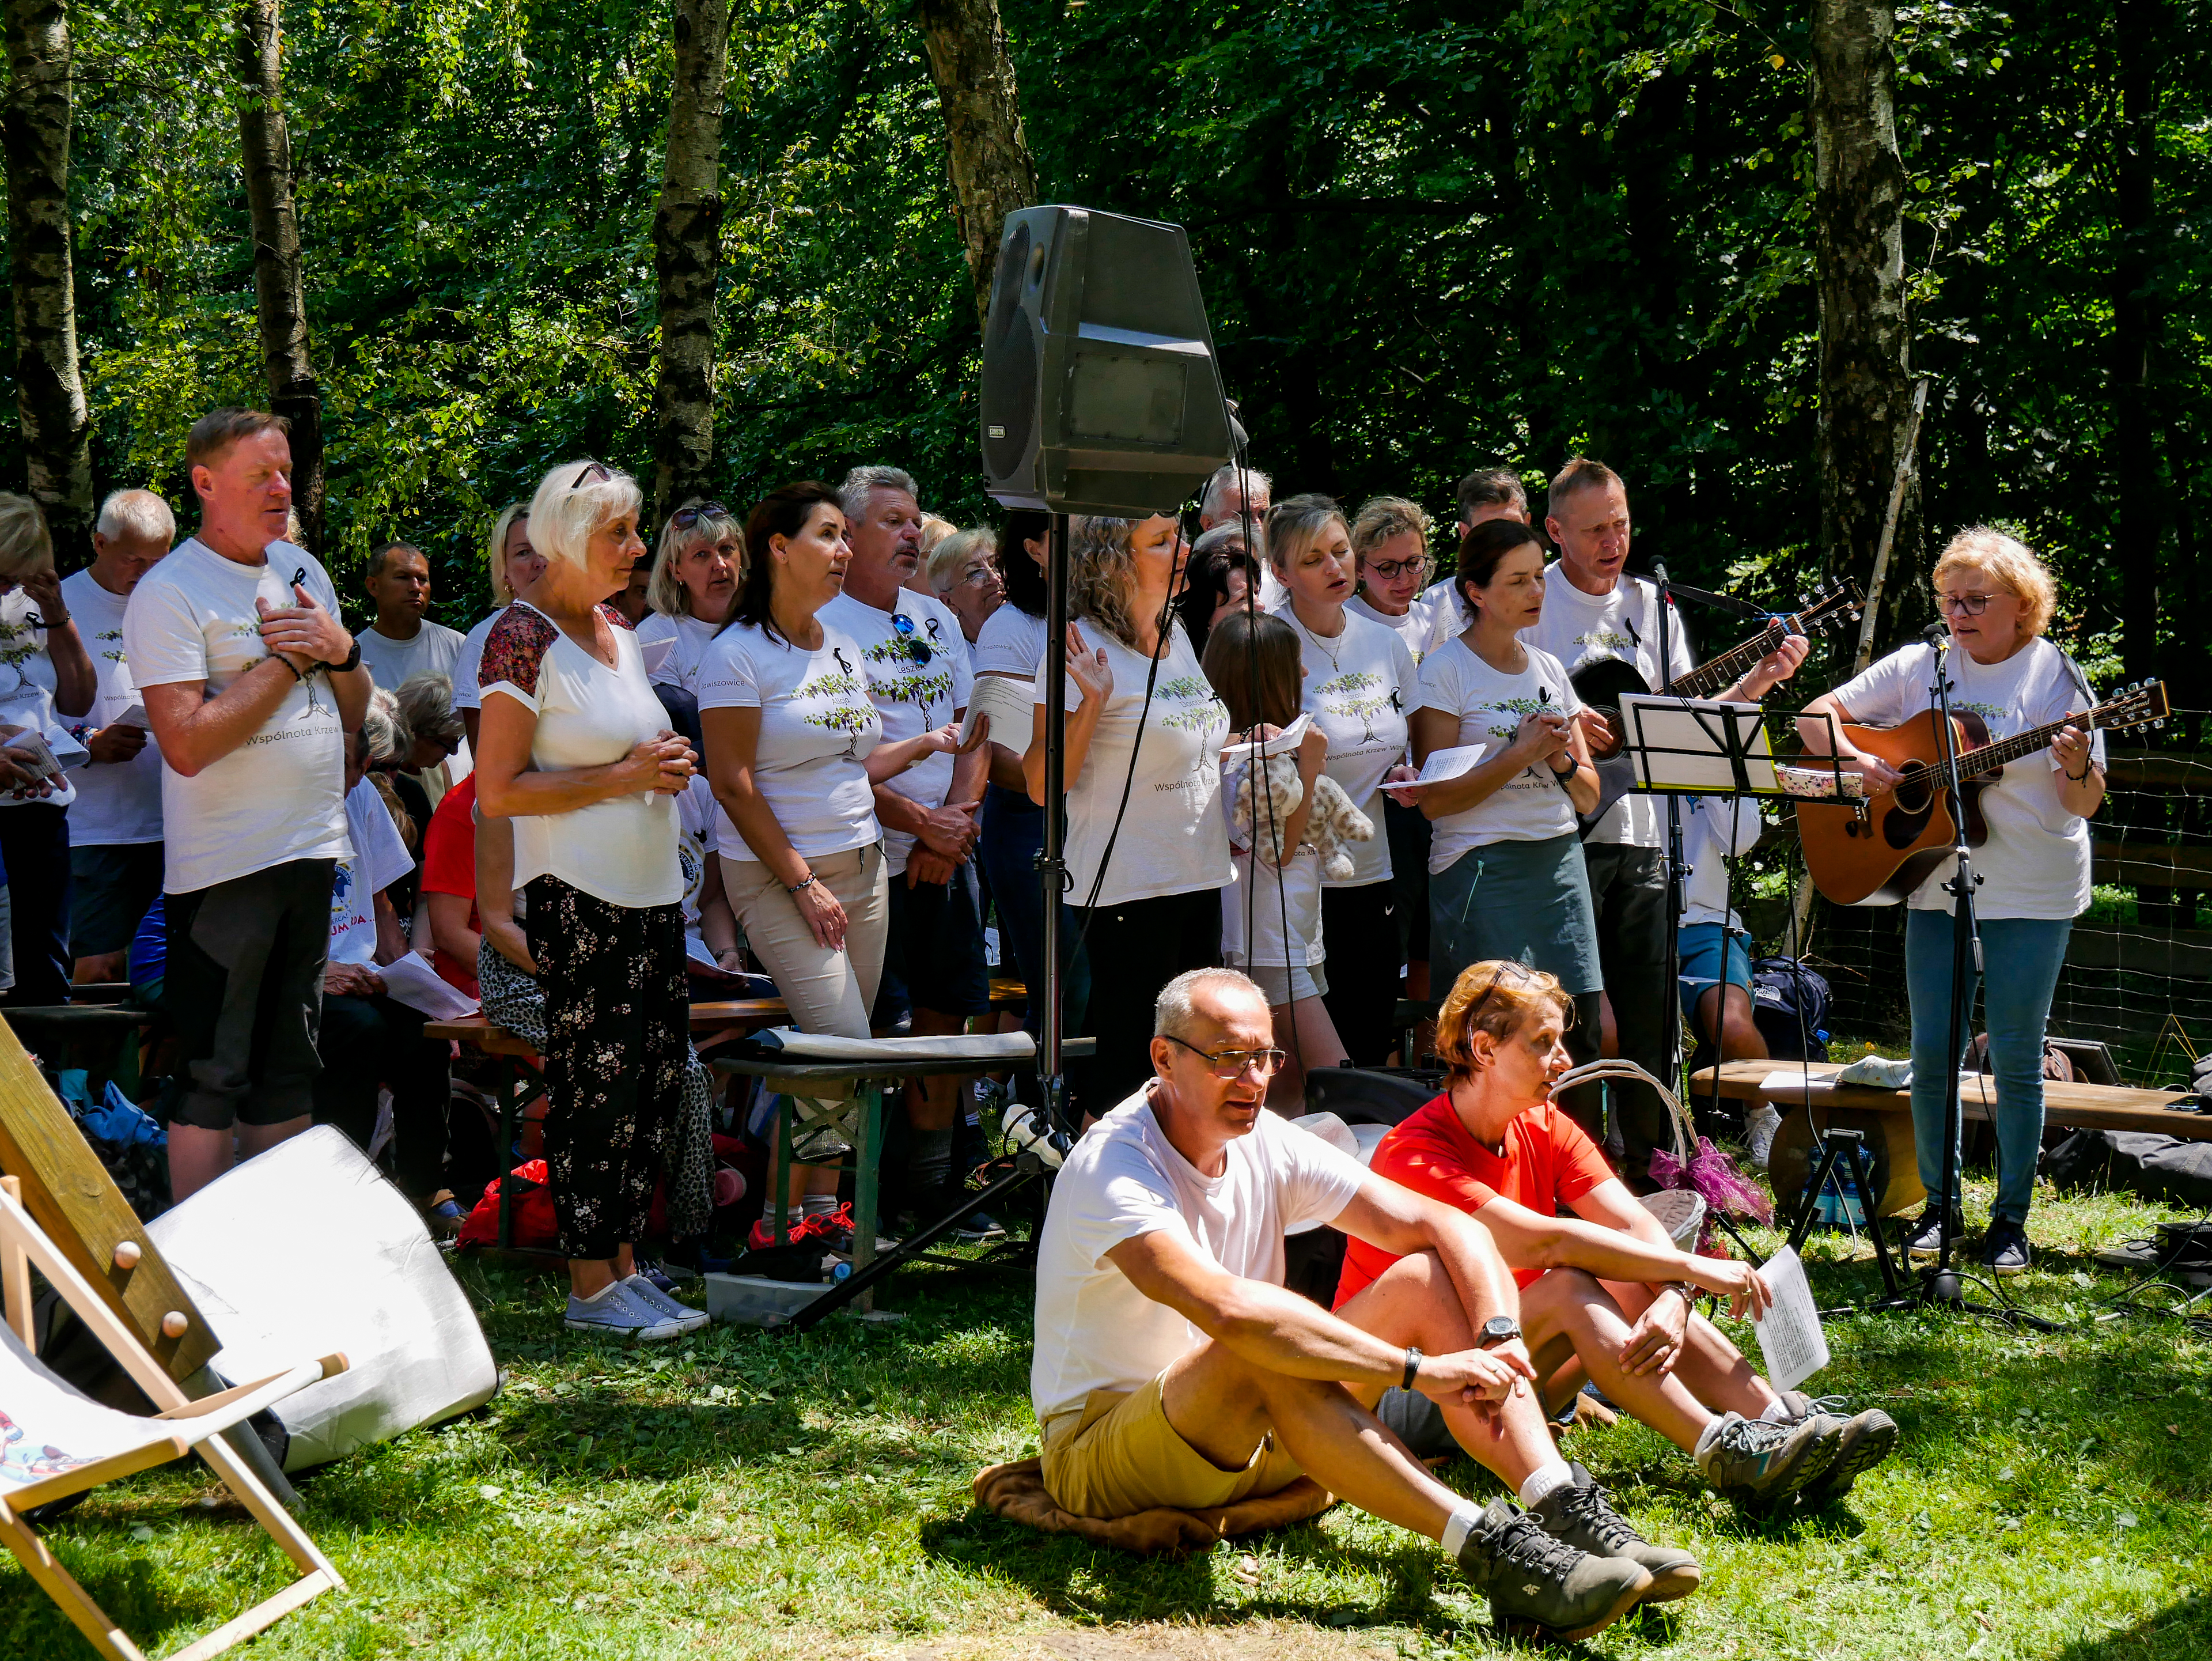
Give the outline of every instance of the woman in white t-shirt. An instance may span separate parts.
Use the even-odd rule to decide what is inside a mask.
[[[1395,630],[1407,648],[1416,670],[1434,638],[1434,608],[1423,593],[1431,566],[1429,550],[1432,520],[1418,503],[1403,497],[1376,496],[1364,502],[1350,529],[1358,590],[1345,605],[1347,611]],[[1427,859],[1431,839],[1429,822],[1419,809],[1385,796],[1381,829],[1387,837],[1393,891],[1392,902],[1407,997],[1425,1001],[1430,995]]]
[[[4,1001],[17,1005],[53,1005],[67,1001],[75,961],[69,942],[71,869],[66,813],[76,794],[66,774],[40,776],[41,760],[20,746],[36,745],[41,757],[73,743],[57,719],[88,714],[98,691],[96,671],[68,612],[43,512],[29,497],[0,492],[0,742],[11,746],[0,749],[0,860],[4,861],[11,903],[9,923],[16,978]],[[81,744],[58,759],[72,767],[87,759]]]
[[[1411,729],[1414,759],[1425,765],[1436,752],[1480,745],[1482,753],[1466,771],[1393,794],[1416,802],[1432,825],[1430,860],[1432,983],[1451,985],[1468,964],[1510,958],[1557,977],[1577,1006],[1565,1042],[1577,1065],[1597,1057],[1599,995],[1602,989],[1593,909],[1574,815],[1595,806],[1598,784],[1575,717],[1582,706],[1558,660],[1516,637],[1540,618],[1544,596],[1542,546],[1532,527],[1516,520],[1493,520],[1475,526],[1462,543],[1455,582],[1472,624],[1424,658]],[[1578,1121],[1597,1104],[1577,1104]]]
[[[681,1108],[690,1052],[676,803],[696,769],[690,743],[668,731],[632,628],[607,604],[645,551],[636,528],[641,494],[631,478],[596,461],[558,466],[542,481],[530,505],[530,539],[547,562],[528,598],[514,603],[488,633],[477,675],[483,697],[478,801],[484,815],[514,822],[514,884],[527,896],[526,938],[545,995],[546,1156],[562,1253],[570,1260],[569,1328],[665,1339],[704,1323],[635,1270],[631,1245],[646,1232],[656,1179],[690,1180]]]
[[[2091,849],[2087,821],[2101,806],[2105,783],[2102,736],[2067,725],[2044,753],[2009,764],[1978,796],[1988,837],[1975,855],[1975,908],[1986,962],[2003,966],[1981,985],[1997,1098],[1998,1185],[1982,1261],[1999,1275],[2024,1272],[2031,1258],[2025,1229],[2044,1126],[2043,1051],[2049,1013],[2074,920],[2090,901]],[[1943,660],[1953,715],[1978,721],[1995,741],[2093,708],[2096,699],[2070,658],[2042,637],[2055,612],[2056,586],[2039,557],[2009,535],[1979,526],[1954,535],[1933,569],[1936,601],[1954,643]],[[1959,1056],[1947,1056],[1952,992],[1951,863],[1947,861],[1908,900],[1905,956],[1913,1048],[1912,1103],[1920,1178],[1932,1197],[1909,1238],[1913,1255],[1938,1253],[1945,1083]],[[1894,726],[1930,708],[1936,655],[1927,644],[1911,643],[1808,706],[1807,713],[1868,726]],[[1840,749],[1863,770],[1869,795],[1894,789],[1899,774],[1840,736]],[[1808,721],[1800,727],[1809,746],[1826,750],[1828,724]],[[1970,1016],[1976,989],[1971,983],[1957,990],[1961,1008]]]
[[[1149,1076],[1154,994],[1176,973],[1219,963],[1221,890],[1234,879],[1225,822],[1218,809],[1220,749],[1228,719],[1170,605],[1185,551],[1176,520],[1163,515],[1139,520],[1083,516],[1070,525],[1071,607],[1078,620],[1068,627],[1065,770],[1070,913],[1088,955],[1091,989],[1085,1022],[1097,1048],[1083,1075],[1085,1107],[1103,1112]],[[1037,703],[1023,769],[1032,800],[1045,801],[1045,691],[1042,670],[1032,691]]]
[[[638,638],[650,664],[648,677],[656,684],[674,686],[696,697],[699,666],[708,643],[731,615],[745,558],[740,521],[721,502],[694,497],[677,509],[662,530],[647,588],[652,611],[637,627]]]
[[[1223,898],[1221,951],[1224,963],[1248,975],[1267,993],[1277,1042],[1289,1056],[1267,1083],[1267,1104],[1291,1117],[1303,1111],[1304,1077],[1310,1070],[1340,1065],[1348,1058],[1328,1005],[1324,889],[1318,850],[1301,844],[1310,817],[1316,780],[1325,770],[1330,739],[1321,726],[1310,725],[1294,755],[1301,794],[1296,806],[1279,817],[1264,791],[1249,792],[1239,807],[1239,788],[1255,765],[1255,746],[1233,742],[1222,754],[1222,800],[1237,879]],[[1233,613],[1212,628],[1203,665],[1227,710],[1232,731],[1262,742],[1298,720],[1304,684],[1310,680],[1297,632],[1280,615]],[[1369,964],[1345,972],[1375,974]]]
[[[926,756],[957,746],[957,728],[938,728],[886,746],[857,643],[816,615],[840,593],[851,554],[836,492],[811,479],[778,488],[750,512],[744,532],[750,558],[727,624],[711,642],[700,669],[699,701],[708,778],[721,811],[716,830],[724,891],[753,952],[787,1005],[793,1025],[808,1032],[865,1038],[882,968],[888,915],[888,879],[872,787]],[[836,1210],[836,1168],[806,1162],[809,1152],[832,1153],[830,1133],[806,1129],[834,1114],[839,1098],[802,1105],[791,1197],[807,1204],[802,1227]],[[765,1217],[752,1236],[755,1247],[776,1244]]]
[[[1303,495],[1276,502],[1268,514],[1266,540],[1270,563],[1286,598],[1274,612],[1291,624],[1303,649],[1303,709],[1327,738],[1326,772],[1381,833],[1384,827],[1382,781],[1415,776],[1403,764],[1408,740],[1407,716],[1418,684],[1414,658],[1395,630],[1352,611],[1358,569],[1348,525],[1336,502],[1324,496]],[[1349,849],[1354,869],[1347,879],[1324,879],[1322,901],[1328,948],[1327,1006],[1346,1055],[1358,1067],[1381,1066],[1393,1048],[1394,1016],[1402,959],[1394,907],[1393,861],[1388,837],[1379,834]]]
[[[458,654],[452,674],[453,703],[464,724],[471,757],[477,749],[482,703],[479,679],[480,660],[489,630],[515,599],[527,594],[543,572],[546,563],[529,540],[529,505],[512,502],[498,514],[486,542],[486,557],[494,609],[469,630]]]

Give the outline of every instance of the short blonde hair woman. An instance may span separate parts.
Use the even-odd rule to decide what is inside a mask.
[[[694,497],[679,507],[663,527],[646,590],[652,611],[638,626],[639,639],[649,659],[661,657],[648,672],[655,684],[674,685],[696,697],[699,665],[708,643],[732,615],[745,568],[744,526],[732,512],[718,501]]]
[[[26,496],[0,492],[0,741],[39,736],[92,709],[98,678],[63,596],[50,532],[38,504]],[[8,1002],[45,1006],[66,1002],[75,963],[70,942],[70,862],[66,812],[76,793],[65,775],[50,781],[34,776],[35,762],[21,750],[0,748],[0,856],[5,862],[12,911],[9,922],[15,978]]]
[[[546,998],[546,1155],[561,1242],[572,1279],[567,1323],[573,1329],[658,1338],[692,1329],[706,1317],[674,1304],[633,1269],[632,1246],[647,1231],[655,1183],[665,1169],[675,1177],[685,1078],[691,1062],[676,801],[696,770],[690,743],[669,732],[634,631],[609,603],[644,550],[636,528],[642,495],[629,476],[593,460],[568,461],[545,475],[531,502],[530,538],[547,563],[529,593],[506,611],[487,636],[479,675],[483,704],[477,774],[482,813],[514,820],[514,885],[527,895],[526,938]]]
[[[989,527],[971,527],[943,538],[930,552],[923,566],[930,592],[954,612],[971,648],[975,643],[984,624],[1005,600],[1007,588],[996,561],[996,535]]]
[[[2090,903],[2091,846],[2087,821],[2100,807],[2105,787],[2103,739],[2085,723],[2064,725],[2045,752],[2007,764],[1995,777],[1972,785],[1988,833],[1977,855],[1975,910],[1986,960],[2003,966],[1981,987],[1997,1097],[1998,1184],[1981,1261],[1999,1275],[2024,1272],[2032,1258],[2026,1229],[2044,1123],[2043,1044],[2073,919]],[[2056,611],[2056,586],[2044,561],[2014,536],[1989,526],[1972,526],[1954,535],[1937,560],[1931,577],[1951,648],[1940,658],[1925,642],[1909,643],[1808,706],[1808,714],[1866,726],[1894,727],[1928,712],[1937,673],[1950,680],[1950,706],[1983,743],[2062,721],[2096,702],[2080,666],[2045,636]],[[1946,1057],[1953,990],[1949,861],[1908,898],[1905,960],[1914,1059],[1912,1102],[1920,1177],[1932,1198],[1909,1238],[1913,1255],[1933,1256],[1941,1249],[1945,1081],[1960,1057]],[[1902,776],[1879,757],[1861,751],[1844,731],[1838,746],[1847,763],[1862,771],[1878,819]],[[1809,747],[1826,749],[1829,724],[1807,721],[1800,728]],[[1971,1009],[1976,989],[1969,983],[1956,995]]]
[[[466,633],[454,665],[452,677],[453,705],[463,722],[472,753],[478,743],[481,703],[478,674],[485,639],[507,606],[533,586],[546,563],[530,541],[528,504],[514,502],[497,514],[485,545],[494,608]]]

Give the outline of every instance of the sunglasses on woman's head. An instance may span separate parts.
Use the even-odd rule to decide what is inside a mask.
[[[1493,970],[1481,993],[1468,1005],[1466,1017],[1469,1020],[1480,1010],[1498,988],[1501,977],[1510,970],[1520,981],[1532,978],[1532,972],[1517,960],[1502,959]]]
[[[681,508],[672,515],[672,522],[679,528],[687,530],[706,519],[722,519],[730,517],[729,511],[724,505],[715,502],[708,502],[696,506]]]
[[[595,461],[588,464],[581,470],[569,488],[572,491],[582,489],[588,482],[603,482],[611,480],[613,472],[605,465]]]

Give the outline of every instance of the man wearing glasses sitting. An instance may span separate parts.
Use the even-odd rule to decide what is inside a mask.
[[[1483,1508],[1438,1482],[1370,1410],[1385,1389],[1400,1385],[1435,1402],[1459,1444],[1534,1506],[1573,1478],[1547,1430],[1521,1330],[1515,1281],[1486,1231],[1463,1214],[1370,1173],[1332,1145],[1263,1109],[1267,1080],[1279,1061],[1265,993],[1239,972],[1212,968],[1177,976],[1159,994],[1151,1056],[1156,1076],[1085,1134],[1057,1177],[1041,1244],[1031,1395],[1042,1427],[1042,1478],[1056,1504],[1076,1514],[1112,1518],[1159,1506],[1205,1511],[1280,1491],[1304,1474],[1360,1508],[1442,1542],[1504,1627],[1580,1638],[1606,1627],[1640,1601],[1683,1595],[1698,1583],[1689,1555],[1650,1546],[1609,1510],[1562,1530],[1502,1497]],[[1283,1288],[1285,1230],[1310,1220],[1328,1223],[1396,1260],[1334,1314]],[[1746,1270],[1577,1222],[1612,1271],[1653,1282]]]

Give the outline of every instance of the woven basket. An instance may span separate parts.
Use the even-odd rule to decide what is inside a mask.
[[[1688,1114],[1673,1092],[1638,1064],[1621,1059],[1605,1059],[1569,1070],[1553,1086],[1554,1095],[1578,1085],[1607,1078],[1633,1079],[1650,1086],[1668,1110],[1675,1159],[1686,1166],[1691,1158],[1692,1128]],[[1706,1218],[1706,1200],[1692,1189],[1666,1189],[1641,1198],[1641,1202],[1656,1218],[1678,1248],[1692,1251]]]

